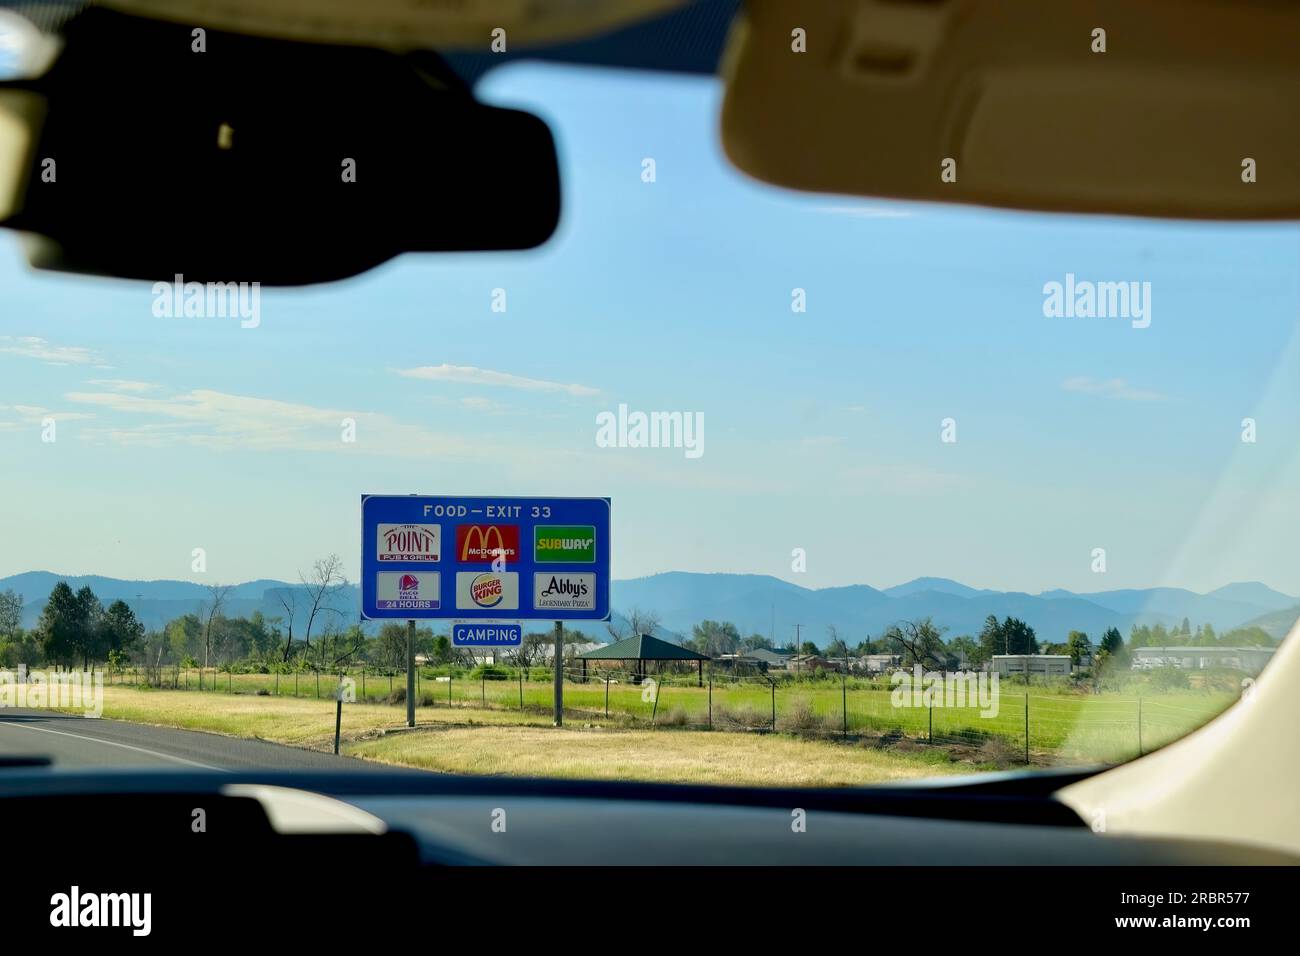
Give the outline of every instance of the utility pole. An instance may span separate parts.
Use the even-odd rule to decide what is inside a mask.
[[[796,622],[793,626],[796,628],[795,652],[796,664],[796,669],[800,669],[797,660],[801,653],[801,630],[802,624]]]
[[[408,665],[407,674],[407,727],[415,727],[415,643],[416,623],[413,619],[408,621],[407,648]]]

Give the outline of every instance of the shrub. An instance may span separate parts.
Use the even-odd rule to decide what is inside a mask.
[[[778,726],[798,731],[810,731],[823,729],[823,720],[816,714],[810,699],[801,697],[795,699],[784,708],[784,714],[778,709]]]
[[[685,708],[681,706],[677,706],[665,712],[658,714],[655,721],[657,725],[664,726],[684,727],[689,725],[690,721],[689,716]]]
[[[1160,667],[1149,672],[1149,682],[1152,687],[1159,690],[1184,689],[1191,687],[1187,672],[1179,668],[1173,667]]]
[[[764,710],[751,706],[729,707],[715,704],[713,710],[714,726],[729,729],[762,729],[769,728],[771,724],[770,711]]]

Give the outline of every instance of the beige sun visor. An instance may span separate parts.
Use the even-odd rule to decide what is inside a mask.
[[[129,14],[216,29],[293,40],[375,46],[396,50],[430,48],[442,51],[487,51],[497,29],[504,30],[505,47],[543,45],[580,40],[663,14],[682,6],[685,0],[442,0],[196,0],[101,0],[101,5]]]
[[[722,126],[725,151],[741,170],[770,183],[814,191],[987,205],[1034,210],[1221,219],[1300,218],[1300,4],[1264,0],[954,0],[749,0],[723,60],[727,83]]]

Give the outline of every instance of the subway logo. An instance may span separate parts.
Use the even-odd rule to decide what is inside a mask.
[[[534,558],[537,563],[595,563],[595,526],[547,526],[539,525],[534,527]]]

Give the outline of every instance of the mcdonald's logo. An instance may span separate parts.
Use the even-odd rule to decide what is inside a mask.
[[[484,525],[474,524],[457,526],[456,535],[456,552],[461,562],[477,562],[490,563],[499,556],[506,562],[518,561],[520,533],[518,525]]]

